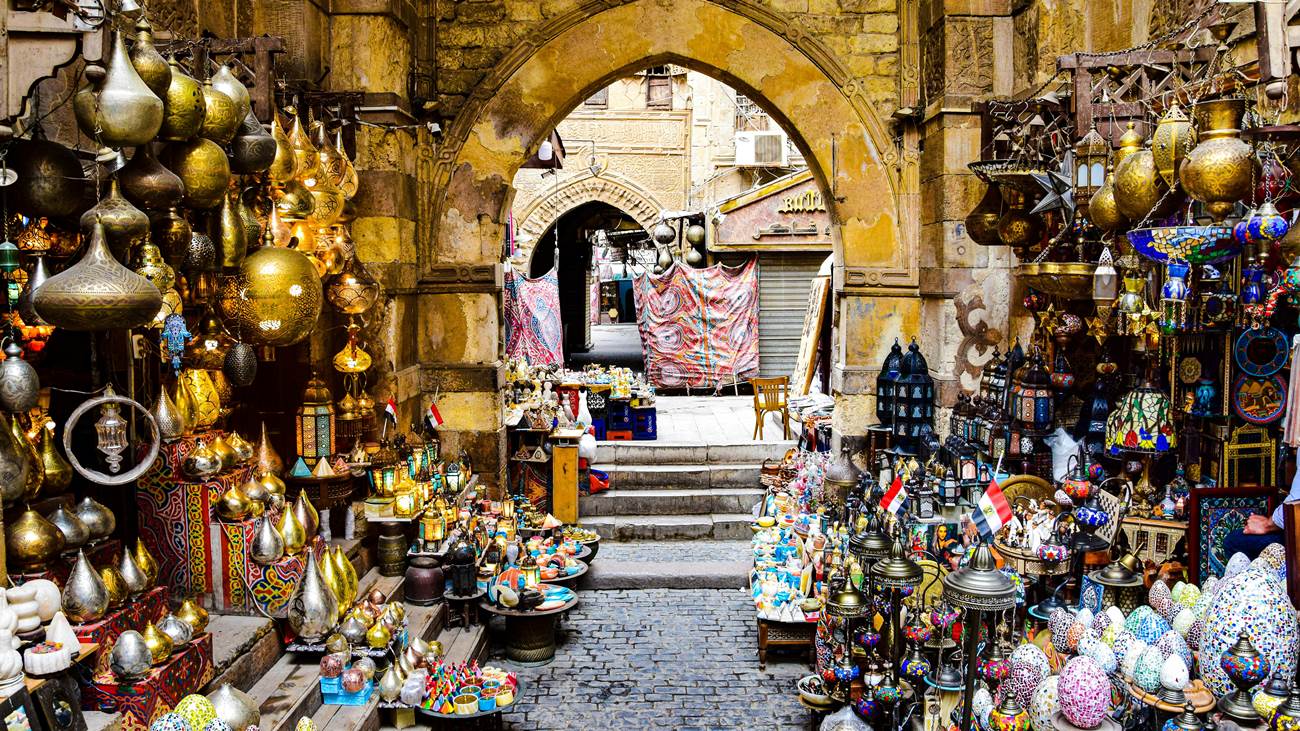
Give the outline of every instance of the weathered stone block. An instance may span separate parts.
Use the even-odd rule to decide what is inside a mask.
[[[403,251],[407,252],[408,256],[414,257],[415,225],[413,220],[386,216],[358,217],[352,224],[352,234],[358,254],[364,261],[387,262],[400,261],[403,257]]]

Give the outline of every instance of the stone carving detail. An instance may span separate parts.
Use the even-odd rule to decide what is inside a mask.
[[[989,321],[995,319],[994,307],[985,304],[985,284],[991,280],[986,277],[984,282],[978,282],[967,287],[957,294],[953,301],[956,312],[956,319],[962,338],[956,349],[955,374],[961,387],[968,392],[977,392],[982,369],[992,355],[991,349],[1003,340],[1003,333],[989,325]],[[1004,291],[1000,293],[1005,296],[1010,292],[1005,276],[991,278]],[[992,293],[997,300],[998,293]]]
[[[534,202],[523,213],[518,226],[520,232],[528,235],[535,241],[564,213],[585,203],[596,201],[607,203],[628,214],[648,231],[658,219],[662,207],[645,192],[635,188],[634,184],[617,181],[606,173],[604,177],[585,177],[570,183]]]

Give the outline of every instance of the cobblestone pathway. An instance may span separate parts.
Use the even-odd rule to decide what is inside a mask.
[[[745,594],[735,590],[651,590],[582,591],[579,604],[561,626],[556,661],[542,668],[516,668],[495,649],[492,662],[518,671],[525,686],[524,696],[505,717],[505,728],[515,731],[619,731],[650,728],[668,731],[743,729],[747,731],[807,728],[808,716],[792,690],[795,679],[808,672],[806,657],[770,655],[767,671],[758,671],[754,614]],[[493,636],[493,647],[501,647],[500,637]]]

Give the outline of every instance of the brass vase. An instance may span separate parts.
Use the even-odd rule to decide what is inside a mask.
[[[325,290],[326,298],[335,309],[344,314],[360,314],[369,310],[377,301],[381,292],[381,286],[357,257],[353,256],[347,260],[340,272],[330,280]]]
[[[306,256],[296,250],[265,245],[247,256],[237,275],[224,279],[217,301],[218,309],[228,329],[238,334],[241,340],[255,344],[281,347],[294,344],[306,338],[315,327],[323,300],[322,286],[314,265]]]
[[[277,151],[276,141],[265,129],[250,109],[244,117],[237,133],[231,144],[231,165],[234,172],[242,174],[254,174],[266,171],[274,162]]]
[[[249,92],[242,82],[238,80],[228,65],[223,64],[211,77],[213,87],[230,98],[235,107],[236,116],[242,121],[251,111],[251,100]]]
[[[134,546],[133,553],[137,566],[143,571],[150,585],[156,585],[160,570],[160,566],[141,539],[137,538]]]
[[[208,624],[210,618],[208,611],[201,606],[192,597],[185,599],[175,613],[177,617],[190,624],[196,636],[202,633]]]
[[[98,574],[107,591],[109,609],[116,609],[125,603],[129,595],[125,583],[116,567],[112,566],[104,566],[99,569]]]
[[[154,214],[151,218],[151,242],[160,249],[167,264],[175,268],[184,262],[184,256],[193,235],[190,225],[173,207],[166,211]]]
[[[5,504],[10,504],[22,498],[29,479],[29,474],[36,466],[30,462],[29,453],[22,443],[17,442],[12,435],[11,416],[0,413],[0,496]]]
[[[116,523],[115,516],[111,510],[88,495],[77,504],[74,511],[86,526],[90,534],[90,542],[95,542],[107,538],[114,532]]]
[[[217,455],[207,446],[203,439],[197,439],[195,446],[182,462],[182,472],[195,481],[201,481],[218,473],[221,468],[221,462]]]
[[[55,525],[63,536],[65,550],[80,549],[89,539],[89,531],[85,525],[75,513],[67,510],[61,503],[47,518]]]
[[[199,137],[187,141],[172,143],[164,150],[164,162],[183,182],[185,189],[184,201],[188,207],[203,209],[212,208],[220,204],[231,179],[230,166],[224,151],[210,139]],[[205,120],[211,117],[212,110],[210,106]]]
[[[1158,174],[1167,186],[1172,187],[1178,182],[1178,171],[1191,148],[1196,144],[1197,136],[1190,120],[1176,101],[1159,120],[1152,138],[1152,152]]]
[[[191,434],[197,431],[195,414],[196,406],[192,396],[184,379],[178,377],[174,386],[173,395],[173,401],[185,430],[184,434]]]
[[[156,666],[165,662],[171,655],[174,645],[172,639],[166,634],[159,630],[153,622],[148,622],[142,634],[151,657],[151,664]]]
[[[308,535],[303,524],[290,507],[286,505],[282,511],[280,521],[277,528],[284,545],[284,550],[287,555],[296,555],[302,551],[308,540]]]
[[[182,437],[187,429],[187,425],[182,415],[169,394],[165,385],[160,384],[158,396],[151,411],[160,433],[162,440],[166,442],[173,442]]]
[[[102,617],[109,607],[110,599],[108,590],[99,574],[95,570],[83,551],[78,551],[78,556],[63,588],[61,598],[62,609],[68,619],[75,623],[84,623],[94,621]]]
[[[1241,123],[1245,112],[1245,100],[1240,97],[1199,102],[1194,109],[1200,140],[1187,156],[1180,172],[1180,179],[1184,188],[1192,198],[1203,203],[1206,211],[1219,223],[1232,213],[1235,203],[1250,195],[1256,168],[1252,147],[1240,138]]]
[[[217,513],[224,519],[230,521],[241,521],[251,513],[252,507],[250,499],[244,494],[239,485],[233,483],[220,497],[216,507]]]
[[[46,426],[42,431],[39,453],[43,469],[44,481],[43,493],[46,497],[59,495],[66,491],[71,484],[73,477],[73,469],[71,465],[57,448],[53,428]]]
[[[1024,250],[1032,247],[1041,240],[1044,227],[1042,219],[1037,215],[1029,213],[1023,198],[1016,193],[1007,197],[1008,206],[998,221],[998,234],[1002,243],[1018,250]]]
[[[304,181],[315,177],[319,170],[320,164],[318,151],[311,141],[309,136],[303,124],[301,114],[297,114],[294,119],[288,138],[291,147],[296,161],[296,178]]]
[[[35,368],[22,357],[22,348],[15,342],[11,341],[3,347],[4,359],[0,361],[0,407],[12,413],[25,413],[37,405],[40,388],[39,378]]]
[[[174,287],[176,283],[176,276],[175,269],[167,263],[160,249],[149,240],[145,240],[136,250],[136,255],[133,262],[133,270],[150,282],[161,292],[166,292]]]
[[[334,625],[339,615],[339,609],[337,601],[330,590],[325,584],[313,549],[308,548],[306,552],[304,572],[290,599],[288,607],[288,619],[291,627],[297,636],[308,642],[313,642],[322,639]]]
[[[1107,172],[1104,184],[1090,197],[1088,205],[1088,217],[1093,224],[1106,233],[1116,233],[1127,225],[1127,220],[1119,208],[1115,196],[1115,182],[1113,168]]]
[[[111,653],[110,668],[115,678],[123,682],[131,682],[141,678],[147,674],[152,663],[152,653],[142,634],[134,630],[125,630],[118,637],[114,643]]]
[[[320,525],[318,512],[306,494],[305,490],[301,490],[293,505],[293,511],[297,519],[303,526],[309,539],[319,532]]]
[[[10,203],[16,211],[28,216],[57,218],[70,215],[81,206],[84,173],[76,156],[70,149],[58,143],[46,140],[38,127],[31,140],[12,140],[8,145],[7,165],[22,183],[7,188]]]
[[[130,596],[136,596],[148,590],[149,586],[148,578],[135,561],[133,554],[129,549],[124,548],[117,567]]]
[[[274,448],[270,440],[266,423],[262,421],[260,436],[254,448],[254,464],[255,472],[260,476],[268,472],[278,476],[284,472],[284,463]]]
[[[358,590],[359,580],[354,567],[340,546],[333,546],[328,553],[335,564],[337,570],[344,580],[346,589],[346,604],[350,606],[355,601]]]
[[[143,209],[154,211],[172,209],[180,203],[185,194],[185,187],[180,177],[159,162],[150,145],[139,146],[125,167],[119,170],[117,178],[127,199]],[[156,244],[163,245],[155,228],[152,235]]]
[[[998,185],[988,184],[984,195],[978,204],[965,218],[965,225],[967,234],[973,242],[982,246],[1002,246],[1003,242],[998,234],[997,226],[1003,212],[1003,197]]]
[[[44,570],[49,561],[56,556],[64,547],[63,535],[54,524],[29,507],[20,516],[15,522],[6,527],[6,550],[9,562],[23,572],[38,573]]]
[[[33,443],[28,438],[16,414],[10,422],[11,434],[14,441],[25,453],[25,458],[32,467],[27,473],[27,477],[24,489],[24,499],[29,501],[35,499],[42,489],[44,482],[44,476],[43,465],[38,451]]]
[[[1115,167],[1115,199],[1120,211],[1129,221],[1140,222],[1147,218],[1153,211],[1169,189],[1158,174],[1153,152],[1148,149],[1141,149],[1127,156]]]
[[[180,378],[185,381],[187,391],[193,403],[193,417],[192,424],[194,429],[200,431],[209,429],[217,422],[221,409],[221,404],[216,388],[208,371],[200,368],[186,368],[180,373]]]
[[[94,206],[81,216],[80,223],[83,233],[90,233],[97,219],[103,225],[110,249],[119,261],[129,261],[130,254],[135,245],[147,238],[150,228],[150,221],[147,215],[133,205],[121,194],[119,183],[116,179],[112,179],[107,194]]]
[[[202,127],[206,112],[206,106],[202,84],[192,77],[187,75],[173,56],[168,62],[171,73],[170,83],[164,98],[166,102],[163,122],[159,135],[160,139],[171,142],[188,140],[196,136]]]
[[[83,113],[77,116],[84,134],[109,148],[136,147],[146,144],[154,139],[160,130],[163,116],[163,102],[145,83],[131,63],[121,32],[112,32],[105,76],[95,93],[88,120]]]
[[[77,263],[52,277],[33,294],[33,305],[42,318],[51,325],[68,329],[94,331],[131,328],[149,323],[162,305],[162,295],[154,285],[117,262],[107,247],[103,225],[95,223],[85,253]]]
[[[333,595],[337,606],[346,606],[347,588],[346,581],[338,571],[330,550],[326,548],[322,553],[318,562],[321,572],[322,579]]]
[[[172,73],[167,61],[153,44],[152,27],[143,15],[135,23],[136,37],[129,54],[132,65],[141,79],[154,95],[164,102],[168,101],[168,92],[171,82]]]
[[[248,242],[245,237],[245,231],[236,206],[232,199],[232,195],[226,194],[223,198],[217,219],[216,232],[213,238],[216,245],[217,263],[223,270],[233,270],[238,268],[247,256]]]
[[[202,92],[204,98],[205,112],[204,119],[199,131],[199,136],[222,146],[229,144],[237,131],[242,120],[234,101],[225,93],[215,88],[210,78],[203,83]]]

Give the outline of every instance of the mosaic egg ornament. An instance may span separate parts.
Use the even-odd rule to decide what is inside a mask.
[[[195,693],[182,698],[172,711],[187,720],[193,729],[202,729],[212,720],[216,718],[216,712],[212,702],[206,697]]]
[[[1054,675],[1044,679],[1034,691],[1029,708],[1030,722],[1034,731],[1054,731],[1053,717],[1060,709],[1058,692],[1059,676]]]
[[[1166,657],[1177,654],[1182,657],[1185,663],[1189,666],[1194,662],[1193,654],[1181,635],[1174,630],[1171,630],[1162,635],[1155,645],[1162,653]]]
[[[1109,615],[1113,624],[1123,624],[1126,618],[1124,611],[1115,605],[1110,605],[1105,610],[1105,614]]]
[[[1183,690],[1190,681],[1190,673],[1188,665],[1179,654],[1173,654],[1166,658],[1161,667],[1159,678],[1160,685],[1171,690]]]
[[[1202,593],[1200,588],[1193,584],[1188,584],[1180,595],[1176,597],[1176,601],[1184,607],[1194,607],[1199,599]]]
[[[232,727],[224,721],[218,718],[211,721],[203,728],[203,731],[233,731]]]
[[[1132,680],[1137,686],[1150,693],[1156,692],[1160,686],[1160,674],[1165,657],[1157,647],[1148,647],[1140,656],[1133,671]]]
[[[149,727],[150,731],[194,731],[189,722],[183,717],[174,712],[170,712],[162,715],[155,719]]]
[[[1127,654],[1130,646],[1139,640],[1131,633],[1125,630],[1121,630],[1114,635],[1113,641],[1109,644],[1117,657],[1122,661]]]
[[[1197,619],[1189,607],[1183,607],[1171,622],[1172,629],[1185,639],[1192,626]]]
[[[1226,563],[1222,579],[1226,580],[1235,577],[1250,567],[1251,560],[1242,553],[1239,552],[1232,555]]]
[[[1118,666],[1118,661],[1114,652],[1109,646],[1097,640],[1081,641],[1079,647],[1079,655],[1091,658],[1108,674],[1115,672]]]
[[[1150,607],[1145,605],[1137,608],[1126,620],[1125,627],[1138,638],[1149,644],[1156,642],[1163,634],[1172,628],[1167,620],[1160,616]]]
[[[1059,638],[1063,642],[1069,628],[1074,623],[1074,614],[1064,608],[1057,608],[1050,613],[1047,628],[1054,638]]]
[[[1300,630],[1284,586],[1273,573],[1258,569],[1250,569],[1222,582],[1206,612],[1204,636],[1200,645],[1200,673],[1208,688],[1218,697],[1234,688],[1218,662],[1222,653],[1236,642],[1240,632],[1245,631],[1258,651],[1267,657],[1271,667],[1289,677],[1294,674]]]
[[[1263,562],[1268,564],[1274,569],[1278,571],[1285,571],[1286,556],[1284,544],[1280,543],[1274,543],[1264,548],[1256,559],[1256,562]]]
[[[994,706],[994,700],[992,695],[987,688],[981,686],[976,689],[972,699],[972,708],[973,716],[982,729],[987,729],[990,715]]]
[[[295,731],[319,731],[317,726],[311,718],[307,717],[304,717],[299,719],[299,720],[295,726]]]
[[[1038,684],[1050,675],[1050,665],[1047,655],[1038,646],[1031,644],[1022,644],[1014,650],[1011,656],[1011,674],[1002,687],[1009,687],[1022,707],[1027,707]]]
[[[1127,648],[1125,653],[1120,661],[1120,668],[1121,672],[1126,678],[1133,679],[1135,675],[1138,663],[1141,658],[1150,647],[1140,640],[1135,639]]]
[[[1061,712],[1067,720],[1078,727],[1087,729],[1094,728],[1100,724],[1109,710],[1111,698],[1111,684],[1105,672],[1089,657],[1076,657],[1068,662],[1059,674],[1058,695]]]
[[[1075,621],[1083,624],[1089,627],[1095,618],[1094,613],[1091,608],[1085,606],[1078,611],[1075,616]]]
[[[1089,627],[1099,636],[1110,626],[1113,624],[1113,618],[1107,612],[1102,612],[1095,615]]]
[[[1161,580],[1157,580],[1152,585],[1148,593],[1148,605],[1159,615],[1167,619],[1171,618],[1175,612],[1173,608],[1175,604],[1169,586]]]
[[[1197,618],[1191,624],[1185,637],[1185,641],[1192,650],[1199,650],[1203,641],[1205,629],[1205,620],[1201,618]]]
[[[1086,625],[1080,622],[1076,621],[1068,628],[1065,638],[1065,642],[1066,648],[1061,652],[1072,652],[1076,650],[1080,642],[1085,635],[1090,635],[1090,631]]]

